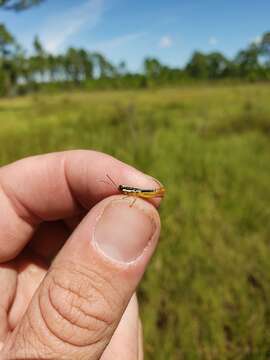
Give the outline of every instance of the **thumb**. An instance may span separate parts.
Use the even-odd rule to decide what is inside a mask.
[[[109,342],[135,289],[139,282],[156,245],[160,230],[159,216],[153,205],[140,199],[130,208],[132,199],[124,199],[120,196],[115,196],[103,200],[91,210],[74,232],[54,261],[47,275],[34,296],[25,315],[20,323],[8,339],[3,349],[4,359],[88,359],[92,360],[99,359]]]

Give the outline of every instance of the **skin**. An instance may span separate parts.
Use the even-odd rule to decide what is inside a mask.
[[[0,234],[0,359],[98,359],[143,360],[142,331],[135,291],[140,281],[158,242],[160,227],[159,217],[156,208],[161,200],[153,199],[148,202],[137,198],[135,208],[131,209],[123,203],[123,195],[117,195],[117,190],[99,181],[104,179],[104,173],[109,173],[116,183],[145,188],[156,188],[158,183],[150,177],[123,163],[107,155],[91,151],[82,150],[50,154],[28,158],[4,167],[0,169],[0,201],[1,205]],[[126,220],[116,226],[116,237],[119,226],[132,225],[144,214],[148,219],[144,227],[143,222],[139,220],[138,233],[141,237],[150,229],[152,235],[142,253],[137,252],[143,246],[142,239],[131,238],[130,248],[121,241],[122,253],[111,250],[110,223],[119,204],[120,210],[116,215],[116,223],[121,213]],[[110,208],[112,216],[103,223],[100,231],[98,227],[105,211]],[[95,237],[102,236],[102,242],[95,241]],[[112,252],[108,257],[107,251]],[[134,248],[134,254],[130,251]]]

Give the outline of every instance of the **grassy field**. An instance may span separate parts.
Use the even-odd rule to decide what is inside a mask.
[[[145,171],[161,180],[166,186],[168,193],[161,210],[163,228],[160,246],[139,290],[145,334],[146,359],[154,360],[209,359],[268,359],[270,355],[270,85],[198,87],[131,92],[75,93],[50,96],[43,95],[0,101],[0,165],[28,155],[72,148],[86,148],[104,151]]]

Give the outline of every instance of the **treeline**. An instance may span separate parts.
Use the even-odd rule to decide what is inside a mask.
[[[250,81],[263,81],[270,80],[270,32],[264,34],[260,41],[251,44],[246,48],[238,52],[234,59],[230,60],[218,52],[205,54],[196,50],[184,68],[172,68],[164,65],[158,60],[154,58],[146,58],[143,63],[142,73],[131,73],[128,69],[127,65],[124,61],[117,65],[113,64],[100,53],[89,52],[84,49],[69,48],[64,54],[54,55],[46,52],[38,37],[34,38],[32,55],[28,55],[18,43],[14,37],[6,28],[4,24],[0,24],[0,96],[12,95],[36,91],[42,89],[61,89],[78,86],[90,89],[119,88],[140,88],[167,85],[175,85],[192,81],[203,81],[223,79],[238,79]]]

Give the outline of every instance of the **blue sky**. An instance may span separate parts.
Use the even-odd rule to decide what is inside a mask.
[[[194,50],[198,49],[207,52],[217,50],[221,51],[231,58],[237,51],[256,39],[266,31],[270,31],[270,0],[175,0],[108,0],[46,0],[42,5],[18,14],[0,10],[0,22],[4,22],[22,45],[30,52],[33,36],[38,35],[47,49],[55,53],[61,52],[69,46],[84,47],[91,51],[97,50],[103,53],[115,63],[125,59],[131,70],[139,70],[144,56],[155,56],[165,63],[172,66],[181,66],[185,64]]]

